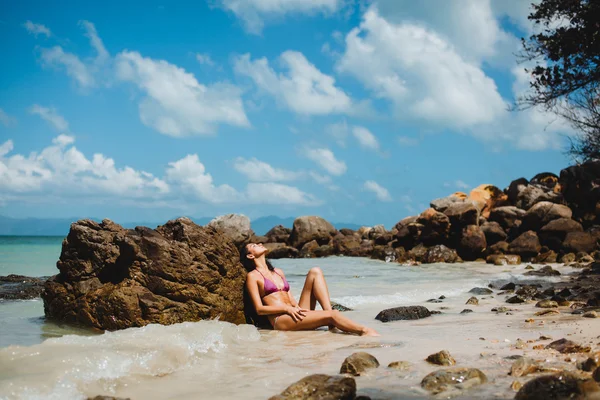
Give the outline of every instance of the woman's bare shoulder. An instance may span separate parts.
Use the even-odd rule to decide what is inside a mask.
[[[274,268],[275,272],[279,274],[280,275],[285,275],[285,273],[279,268]]]

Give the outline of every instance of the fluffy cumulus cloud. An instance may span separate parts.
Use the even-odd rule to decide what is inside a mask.
[[[337,159],[332,151],[326,148],[306,148],[303,152],[306,157],[314,162],[322,168],[332,175],[337,176],[343,175],[347,169],[345,162]]]
[[[415,117],[457,128],[463,128],[493,121],[505,110],[506,105],[497,90],[495,82],[484,73],[479,66],[464,59],[445,38],[434,31],[423,26],[412,22],[392,23],[382,17],[376,7],[371,7],[364,15],[360,26],[352,30],[346,37],[346,48],[336,67],[339,72],[353,75],[378,97],[389,100],[394,104],[397,115],[404,118]]]
[[[281,18],[288,14],[306,14],[323,13],[328,14],[337,10],[342,7],[344,0],[220,0],[221,6],[232,12],[242,20],[247,31],[254,34],[260,34],[264,26],[265,20]]]
[[[69,125],[65,118],[59,114],[55,108],[50,108],[41,106],[37,104],[32,105],[28,111],[32,114],[40,116],[44,120],[54,127],[57,131],[61,132],[68,131]]]
[[[267,182],[288,181],[297,179],[301,177],[301,173],[273,167],[269,164],[255,158],[247,159],[238,156],[233,165],[234,169],[246,176],[249,180],[257,182]]]
[[[323,73],[306,59],[302,53],[294,51],[286,51],[279,56],[279,61],[285,71],[278,74],[270,65],[266,58],[252,60],[250,54],[242,55],[235,60],[235,69],[237,73],[249,77],[260,90],[273,96],[280,103],[296,113],[307,115],[322,115],[348,112],[351,108],[352,102],[349,96],[341,89],[336,86],[334,78]]]
[[[366,149],[378,151],[381,148],[378,141],[374,134],[370,132],[367,128],[360,126],[354,126],[352,130],[353,135],[357,140],[361,147]]]
[[[33,23],[32,21],[28,20],[23,25],[27,31],[36,37],[39,35],[43,35],[49,38],[52,34],[49,28],[48,28],[42,24]]]
[[[11,140],[7,141],[0,146],[0,189],[6,193],[51,193],[61,196],[76,196],[117,195],[123,197],[136,198],[160,195],[169,192],[169,186],[163,181],[144,171],[137,171],[130,167],[117,168],[113,159],[98,153],[90,160],[73,145],[75,138],[65,135],[60,135],[53,140],[53,144],[44,148],[38,153],[34,152],[27,156],[20,154],[11,154],[14,146]]]
[[[44,66],[65,70],[68,76],[75,80],[78,86],[82,88],[89,88],[97,85],[97,80],[95,75],[99,74],[104,66],[110,58],[110,56],[98,34],[94,24],[88,21],[80,21],[80,25],[84,30],[86,35],[90,41],[91,46],[96,50],[96,57],[90,60],[82,61],[79,56],[66,51],[60,46],[56,46],[49,48],[42,48],[40,51],[40,58]]]
[[[388,190],[380,185],[376,181],[369,180],[364,183],[363,188],[368,191],[372,192],[376,195],[377,199],[384,202],[388,202],[392,200],[391,196]]]
[[[259,182],[248,185],[245,198],[247,202],[255,204],[270,204],[293,205],[315,206],[322,203],[315,197],[302,191],[296,187],[272,182]]]
[[[241,97],[241,91],[235,86],[225,83],[218,83],[207,85],[198,82],[194,75],[175,65],[163,60],[157,60],[143,56],[136,52],[125,51],[117,55],[116,60],[117,76],[119,80],[134,83],[145,95],[139,106],[140,120],[146,125],[155,129],[161,133],[176,137],[195,135],[214,134],[221,123],[241,127],[246,127],[250,125],[246,115]]]

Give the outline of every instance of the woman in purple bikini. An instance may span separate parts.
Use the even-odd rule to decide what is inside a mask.
[[[345,332],[353,333],[365,336],[380,336],[375,330],[358,324],[344,316],[338,311],[332,309],[327,286],[321,269],[317,267],[311,269],[308,273],[298,303],[294,298],[284,274],[281,270],[273,267],[265,257],[268,250],[260,243],[251,243],[240,249],[240,259],[249,273],[247,275],[246,288],[251,301],[258,315],[266,315],[275,330],[293,331],[300,330],[312,330],[322,326],[335,327]],[[323,310],[314,310],[318,301]]]

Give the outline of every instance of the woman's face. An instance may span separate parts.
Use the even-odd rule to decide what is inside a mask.
[[[252,259],[257,258],[263,255],[267,252],[267,250],[263,245],[262,243],[251,243],[246,246],[247,252],[247,257]]]

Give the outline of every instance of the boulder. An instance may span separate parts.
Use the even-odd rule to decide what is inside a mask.
[[[566,253],[571,252],[576,253],[583,252],[590,253],[596,249],[596,239],[590,234],[586,232],[569,232],[566,236],[562,244],[563,251]]]
[[[315,250],[319,248],[319,244],[315,239],[304,244],[300,250],[299,255],[302,258],[312,258],[316,257],[314,253]]]
[[[503,265],[517,265],[521,264],[521,260],[520,256],[516,255],[492,254],[494,255],[489,255],[486,259],[486,263],[500,266]]]
[[[349,374],[355,376],[359,376],[369,369],[377,368],[380,364],[376,358],[370,354],[365,352],[356,352],[351,355],[344,360],[340,369],[340,373],[345,374]]]
[[[514,204],[518,207],[522,209],[527,210],[537,203],[544,201],[559,203],[563,197],[560,194],[539,185],[531,184],[522,189],[517,196],[517,200]]]
[[[289,238],[289,244],[293,247],[300,249],[305,244],[313,240],[314,240],[320,245],[327,244],[336,233],[336,229],[329,222],[322,218],[317,216],[303,216],[295,219],[293,224],[293,228]]]
[[[411,369],[412,363],[411,363],[407,361],[395,361],[388,364],[388,368],[394,369],[402,371],[407,371]]]
[[[469,195],[469,199],[478,209],[483,217],[488,218],[491,210],[497,207],[508,205],[508,196],[501,190],[495,186],[487,184],[483,184],[472,190]]]
[[[463,229],[458,246],[457,251],[460,257],[465,260],[471,261],[481,257],[487,246],[485,235],[478,225],[468,225]]]
[[[509,249],[509,243],[508,243],[504,241],[500,241],[495,244],[488,247],[488,254],[502,255],[508,253]]]
[[[359,251],[362,239],[357,235],[347,235],[339,234],[334,237],[332,241],[332,245],[336,254],[350,256],[355,256]]]
[[[418,239],[418,234],[416,237],[413,232],[415,231],[413,224],[417,224],[416,223],[418,216],[405,218],[397,223],[394,228],[396,231],[396,240],[399,246],[402,246],[406,248],[410,248],[414,246]],[[409,225],[411,227],[409,230]]]
[[[449,368],[446,369],[435,371],[425,376],[420,385],[426,390],[435,394],[440,393],[454,387],[458,389],[465,389],[488,382],[485,374],[478,369],[472,368]]]
[[[401,320],[412,320],[425,318],[430,316],[431,312],[426,308],[422,306],[407,306],[403,307],[397,307],[383,310],[377,314],[376,319],[382,322],[387,322]]]
[[[356,397],[356,383],[353,377],[341,376],[332,376],[321,374],[313,374],[301,379],[288,387],[280,394],[272,397],[268,400],[354,400]]]
[[[561,275],[560,272],[552,268],[552,267],[548,265],[536,270],[529,271],[524,274],[524,275],[535,276],[557,276]]]
[[[299,251],[295,248],[287,245],[283,243],[267,243],[263,245],[269,250],[266,257],[270,259],[293,258],[299,257]]]
[[[522,177],[511,182],[509,186],[506,191],[507,192],[508,200],[511,204],[516,204],[519,198],[519,194],[528,186],[529,182],[528,180]]]
[[[335,254],[335,251],[333,247],[329,245],[322,245],[317,248],[313,251],[314,256],[319,258],[331,256]]]
[[[479,303],[478,299],[474,296],[473,296],[469,298],[465,304],[470,305],[479,305]]]
[[[493,294],[493,291],[491,289],[487,288],[479,287],[475,287],[470,290],[469,293],[477,295],[488,295]]]
[[[530,184],[541,186],[546,188],[552,190],[558,185],[559,178],[556,174],[548,172],[539,173],[531,179]]]
[[[439,212],[443,212],[451,205],[458,202],[464,202],[464,199],[461,198],[454,195],[450,195],[450,196],[443,198],[441,198],[434,200],[430,203],[430,207]]]
[[[255,235],[251,228],[250,220],[247,216],[239,214],[229,214],[225,215],[219,216],[210,221],[207,225],[216,229],[220,230],[233,241],[234,244],[239,247],[249,242],[250,238]]]
[[[526,213],[525,211],[517,207],[513,206],[503,206],[491,210],[488,220],[493,221],[498,223],[506,230],[512,229],[514,227],[518,227]]]
[[[408,251],[407,255],[409,259],[414,260],[422,263],[428,250],[428,248],[422,244],[420,244]]]
[[[422,213],[421,213],[416,221],[417,224],[421,224],[422,228],[420,234],[420,241],[428,246],[440,244],[446,241],[448,237],[450,228],[450,220],[446,215],[432,208],[429,208]]]
[[[449,248],[443,245],[436,245],[426,250],[425,254],[423,258],[423,263],[454,263],[458,261],[459,257],[455,250]]]
[[[515,400],[578,400],[598,398],[600,394],[600,387],[594,380],[589,378],[585,379],[568,372],[560,372],[560,373],[538,377],[527,382],[518,392],[515,397]]]
[[[557,261],[558,255],[552,250],[550,250],[544,251],[545,247],[543,247],[540,254],[532,259],[533,264],[534,263],[540,264],[547,263],[556,263]]]
[[[501,241],[505,241],[507,238],[507,234],[499,223],[494,221],[486,222],[481,225],[481,229],[485,236],[486,242],[488,246],[497,243]]]
[[[291,233],[291,229],[283,226],[284,225],[277,225],[268,231],[265,235],[267,238],[267,243],[287,243],[288,240]]]
[[[575,165],[562,170],[560,174],[559,182],[563,198],[573,211],[575,219],[582,221],[584,228],[597,222],[598,218],[597,204],[600,200],[600,161],[591,161],[579,165]]]
[[[478,221],[479,212],[472,202],[466,201],[467,202],[455,203],[449,206],[444,212],[444,213],[449,219],[451,226],[451,231],[459,232],[465,227],[469,225],[476,225]]]
[[[556,301],[548,300],[542,300],[537,303],[536,303],[535,307],[542,308],[556,308],[558,307],[558,303]]]
[[[246,273],[239,261],[239,253],[233,241],[219,230],[209,227],[200,227],[187,218],[180,218],[153,229],[137,226],[135,230],[125,229],[109,220],[99,223],[89,220],[82,220],[72,224],[69,234],[63,242],[62,251],[57,266],[60,273],[47,281],[42,295],[46,317],[65,322],[106,330],[112,330],[143,326],[151,323],[168,324],[218,318],[223,321],[244,323],[243,300],[242,296]]]
[[[394,262],[398,261],[398,250],[388,246],[374,246],[370,256],[370,258],[379,260],[387,262]],[[399,248],[403,250],[403,248]]]
[[[570,219],[572,216],[572,210],[567,206],[546,201],[537,203],[527,210],[522,223],[521,228],[523,231],[530,230],[538,231],[546,224],[554,220],[562,218]]]
[[[30,277],[19,275],[11,274],[7,276],[0,276],[0,299],[7,300],[27,300],[39,298],[44,287],[47,277],[35,278],[37,277]]]
[[[567,234],[573,232],[583,232],[583,226],[578,222],[568,218],[559,218],[549,222],[540,229],[539,234],[540,240],[542,244],[547,246],[557,251],[566,237]]]
[[[439,352],[432,354],[427,357],[425,361],[426,361],[432,364],[446,366],[451,366],[456,364],[455,360],[446,349]]]
[[[352,236],[357,235],[357,232],[349,228],[342,228],[338,230],[342,235],[347,236]]]
[[[519,255],[523,260],[528,260],[538,255],[541,249],[538,237],[536,233],[532,231],[528,231],[523,233],[513,241],[510,244],[508,250],[510,253]]]

